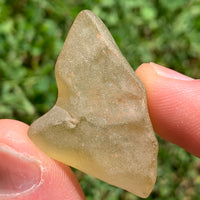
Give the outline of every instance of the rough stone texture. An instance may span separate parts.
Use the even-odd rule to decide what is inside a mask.
[[[29,136],[43,151],[53,158],[116,186],[120,187],[141,197],[147,197],[150,193],[155,183],[157,171],[157,156],[158,146],[149,117],[147,107],[145,90],[143,85],[134,73],[131,67],[121,53],[108,30],[99,18],[90,11],[85,10],[81,12],[77,17],[71,28],[57,61],[55,71],[58,88],[58,98],[55,106],[47,113],[32,124],[29,130]]]

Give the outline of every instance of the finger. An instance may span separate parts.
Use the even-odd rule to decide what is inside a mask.
[[[146,89],[148,105],[150,116],[155,132],[163,138],[184,148],[191,153],[199,157],[200,157],[200,80],[195,80],[191,78],[169,69],[153,63],[147,63],[141,65],[135,72],[144,84]]]
[[[0,120],[0,199],[15,200],[52,200],[56,199],[63,200],[81,200],[85,199],[82,191],[75,177],[69,167],[62,165],[54,160],[49,158],[44,154],[38,150],[38,149],[30,140],[27,136],[28,125],[18,121],[12,120]]]

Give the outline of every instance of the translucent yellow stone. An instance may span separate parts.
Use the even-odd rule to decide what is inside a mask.
[[[151,192],[156,180],[157,168],[157,156],[158,146],[148,113],[145,90],[143,85],[137,77],[129,64],[123,56],[108,30],[101,20],[90,11],[87,10],[80,12],[72,26],[57,61],[55,71],[58,88],[58,97],[55,106],[47,113],[32,124],[28,133],[33,142],[43,151],[51,157],[55,159],[111,184],[124,189],[141,197],[147,197]]]

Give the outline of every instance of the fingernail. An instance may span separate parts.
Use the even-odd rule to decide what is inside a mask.
[[[41,168],[38,162],[32,158],[29,158],[13,149],[5,145],[0,145],[0,200],[2,196],[3,197],[8,197],[21,194],[27,192],[28,192],[34,188],[39,185],[41,178]]]
[[[155,71],[159,76],[162,76],[168,78],[182,80],[195,80],[190,77],[184,75],[173,70],[162,66],[154,63],[152,62],[150,62],[151,65]]]

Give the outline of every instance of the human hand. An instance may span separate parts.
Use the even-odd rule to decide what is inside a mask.
[[[82,191],[75,177],[70,168],[59,163],[48,157],[35,146],[28,137],[27,133],[29,126],[21,122],[14,120],[10,120],[6,119],[4,120],[0,120],[0,200],[70,200],[81,200],[85,199]]]
[[[150,116],[155,132],[159,135],[164,139],[176,144],[187,150],[189,152],[198,157],[200,157],[200,80],[195,80],[191,78],[181,74],[175,71],[161,66],[153,63],[143,63],[135,72],[144,84],[146,89],[149,112]]]
[[[63,200],[83,200],[84,196],[80,187],[69,167],[67,167],[49,158],[37,149],[27,136],[28,125],[14,120],[0,120],[0,199],[14,200],[35,200],[33,199],[46,200],[56,199]],[[200,80],[195,80],[169,69],[152,64],[142,64],[136,71],[136,73],[144,83],[147,93],[149,111],[154,130],[162,137],[167,140],[179,145],[200,158]]]

